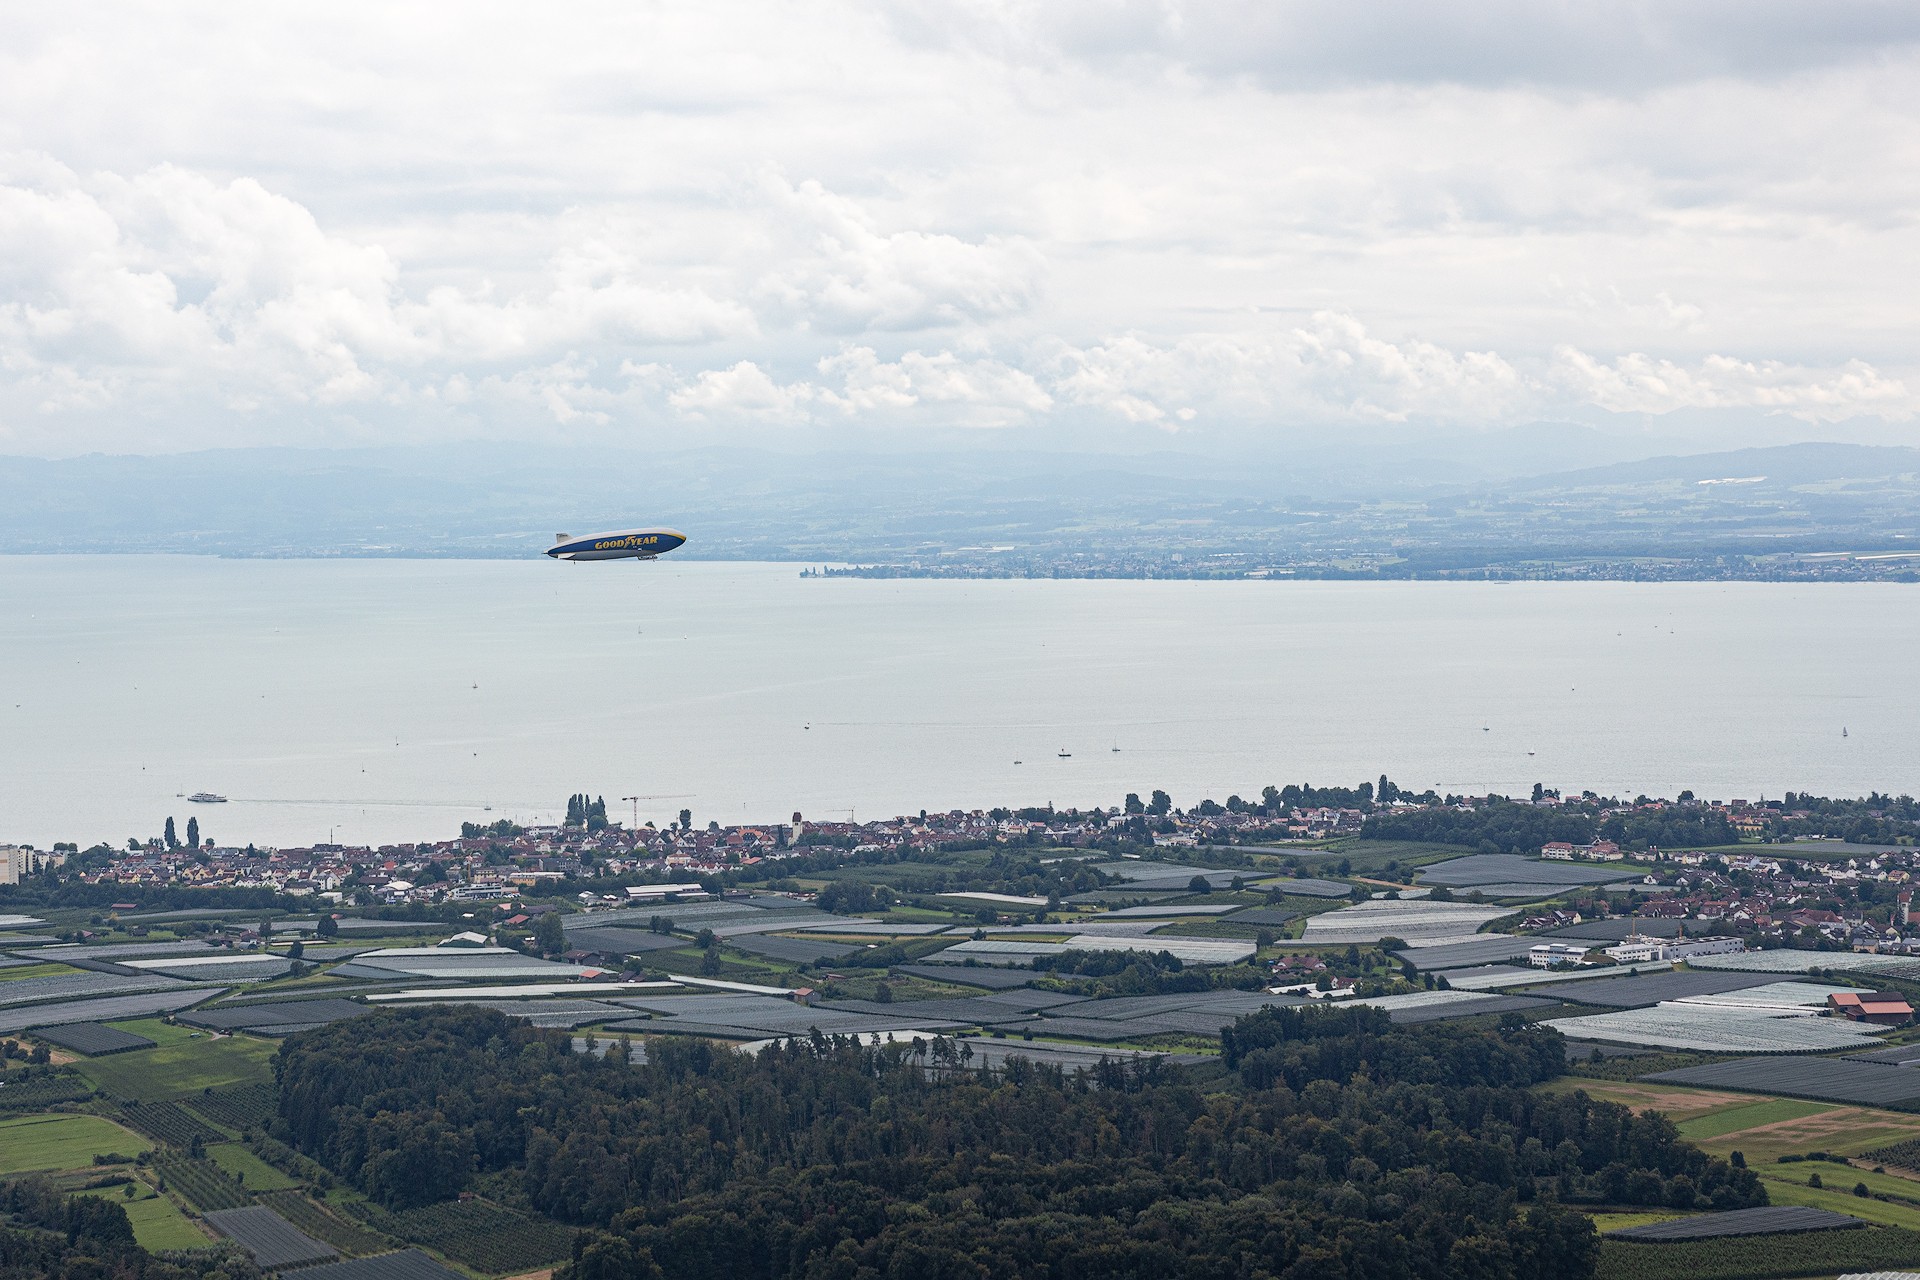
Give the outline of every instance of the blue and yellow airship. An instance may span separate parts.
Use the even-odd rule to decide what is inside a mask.
[[[675,530],[663,528],[649,528],[606,532],[579,538],[564,533],[557,535],[555,544],[545,553],[554,559],[569,561],[593,561],[623,559],[650,560],[680,547],[687,541],[686,535]]]

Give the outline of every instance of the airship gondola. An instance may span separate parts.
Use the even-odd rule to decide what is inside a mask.
[[[569,561],[593,561],[623,559],[650,560],[680,547],[687,541],[685,534],[664,527],[606,532],[579,538],[564,533],[557,535],[555,543],[546,553],[552,559]]]

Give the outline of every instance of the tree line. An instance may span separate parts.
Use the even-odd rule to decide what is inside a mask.
[[[536,1210],[589,1228],[557,1280],[795,1280],[818,1276],[1035,1277],[1265,1277],[1561,1280],[1592,1275],[1598,1244],[1579,1202],[1733,1208],[1765,1202],[1758,1180],[1681,1142],[1671,1123],[1579,1094],[1541,1097],[1529,1088],[1563,1070],[1563,1043],[1555,1031],[1510,1020],[1496,1027],[1396,1026],[1378,1010],[1270,1010],[1235,1025],[1214,1079],[1152,1061],[1073,1074],[1017,1059],[998,1072],[966,1067],[967,1054],[810,1036],[751,1057],[695,1040],[652,1039],[645,1063],[571,1053],[566,1034],[539,1030],[486,1010],[391,1011],[291,1037],[277,1059],[280,1136],[391,1209],[452,1197],[478,1180],[516,1188]]]

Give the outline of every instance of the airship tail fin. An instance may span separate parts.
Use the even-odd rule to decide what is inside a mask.
[[[570,539],[570,535],[566,533],[560,533],[555,535],[555,541],[554,545],[559,545],[566,542]]]

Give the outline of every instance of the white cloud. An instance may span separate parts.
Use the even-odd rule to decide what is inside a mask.
[[[775,212],[789,216],[803,245],[756,284],[755,295],[806,323],[832,333],[913,330],[1001,318],[1023,312],[1035,298],[1041,258],[1024,240],[991,237],[972,244],[952,235],[912,230],[880,231],[871,215],[856,202],[829,192],[813,179],[794,187],[777,178],[764,184]]]
[[[726,423],[747,420],[780,423],[803,421],[808,416],[806,406],[817,397],[817,389],[804,383],[782,386],[752,361],[742,361],[726,369],[701,371],[690,383],[675,390],[668,397],[673,407],[689,417]]]
[[[1576,401],[1626,413],[1663,413],[1681,409],[1754,409],[1823,424],[1864,417],[1908,421],[1920,410],[1920,398],[1899,379],[1887,377],[1867,363],[1855,359],[1836,369],[1812,369],[1775,362],[1753,362],[1713,354],[1690,368],[1635,352],[1606,363],[1582,352],[1565,347],[1556,354],[1558,379]]]
[[[1920,16],[1892,4],[1711,0],[1616,6],[1510,0],[1333,7],[1285,0],[1083,0],[629,6],[596,0],[545,12],[481,0],[455,32],[438,5],[233,7],[124,3],[104,22],[49,6],[16,14],[0,47],[0,447],[29,452],[638,429],[678,421],[717,431],[977,428],[1124,436],[1275,432],[1367,421],[1502,425],[1549,414],[1715,414],[1735,424],[1782,416],[1833,431],[1911,431],[1920,366],[1909,341],[1920,284]]]

